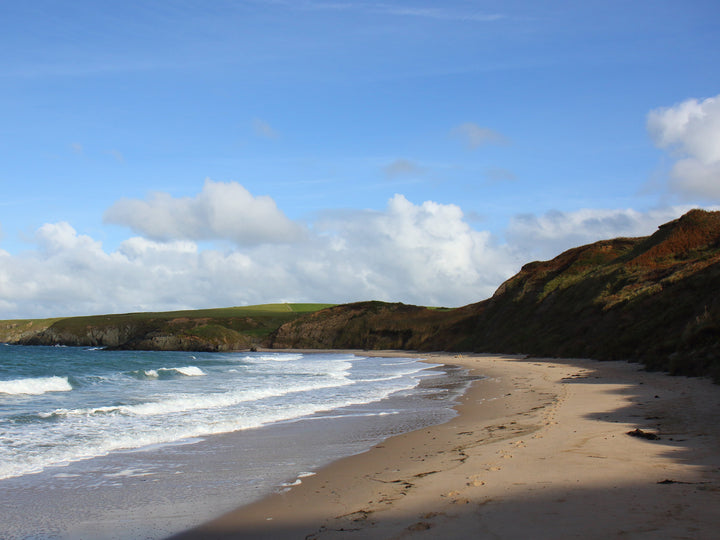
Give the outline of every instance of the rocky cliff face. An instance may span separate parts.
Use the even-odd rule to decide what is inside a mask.
[[[407,306],[354,304],[316,313],[283,326],[270,339],[273,346],[357,348],[409,348],[421,350],[471,351],[641,361],[650,368],[691,375],[708,374],[720,379],[720,213],[694,210],[679,219],[664,225],[651,237],[614,239],[572,249],[549,261],[529,263],[515,276],[504,283],[491,299],[451,311],[432,311]]]
[[[141,350],[225,351],[247,349],[259,345],[262,340],[255,334],[274,330],[280,323],[268,327],[262,317],[224,317],[220,318],[204,317],[169,317],[163,314],[131,314],[90,317],[76,317],[58,320],[52,324],[40,325],[33,331],[28,330],[20,334],[15,333],[16,338],[7,340],[24,345],[43,345],[92,346],[123,349]]]
[[[47,328],[39,332],[21,337],[17,342],[24,345],[51,345],[60,344],[70,346],[93,346],[116,347],[130,339],[139,331],[134,325],[106,326],[101,327],[89,326],[79,331],[75,328],[67,328],[62,325],[56,325]]]
[[[338,349],[345,348],[368,349],[417,349],[438,330],[434,323],[440,323],[443,319],[438,312],[427,308],[396,303],[370,302],[362,302],[337,306],[304,316],[296,321],[284,325],[271,335],[268,345],[275,348],[317,348]]]

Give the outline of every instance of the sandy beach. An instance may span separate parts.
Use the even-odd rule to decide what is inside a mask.
[[[584,360],[533,359],[484,355],[418,354],[432,362],[459,365],[484,378],[474,382],[457,405],[458,415],[450,422],[390,438],[366,452],[333,463],[289,489],[232,512],[174,538],[183,539],[265,538],[269,539],[510,538],[556,539],[568,538],[717,539],[720,521],[720,388],[709,381],[644,372],[638,364]]]

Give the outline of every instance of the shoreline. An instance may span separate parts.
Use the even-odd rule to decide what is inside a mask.
[[[544,359],[473,354],[417,353],[405,351],[332,351],[381,356],[396,355],[426,358],[429,362],[461,366],[482,379],[474,381],[455,407],[458,415],[446,423],[394,436],[365,452],[333,462],[282,493],[278,492],[176,536],[173,540],[248,538],[465,538],[470,535],[500,538],[606,538],[614,536],[633,538],[715,538],[720,524],[720,389],[709,381],[641,371],[638,364],[584,360]],[[626,433],[637,428],[660,436],[658,440],[630,436]]]
[[[1,538],[82,538],[100,540],[161,539],[199,525],[234,508],[259,500],[297,479],[304,471],[312,472],[343,457],[362,452],[391,435],[446,421],[454,415],[453,405],[468,385],[463,370],[404,359],[365,358],[332,352],[315,360],[294,353],[283,362],[263,362],[268,369],[293,373],[343,373],[343,380],[327,381],[331,388],[324,396],[310,396],[311,403],[299,392],[274,421],[262,426],[118,450],[93,457],[49,465],[40,472],[1,479],[0,506],[6,510],[0,529]],[[310,403],[327,404],[326,409],[297,416],[296,408]],[[232,355],[230,367],[221,363],[222,371],[246,360],[242,353]],[[159,359],[160,365],[182,366],[187,353],[181,353],[174,363]],[[367,381],[348,393],[344,388],[349,380]],[[195,359],[202,368],[217,356],[209,354]],[[206,379],[183,379],[194,391]],[[242,409],[231,416],[244,423],[247,418]],[[378,399],[392,388],[401,389],[384,399]],[[82,361],[88,353],[76,350]],[[273,394],[282,392],[281,382]]]

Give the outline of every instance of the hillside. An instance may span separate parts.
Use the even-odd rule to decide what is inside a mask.
[[[397,303],[388,303],[372,301],[339,305],[306,315],[294,321],[283,325],[269,337],[268,346],[274,348],[317,348],[338,349],[342,348],[420,350],[437,338],[439,332],[453,324],[466,319],[462,309],[448,310],[440,310]]]
[[[650,237],[604,241],[570,250],[545,263],[531,263],[500,287],[492,299],[475,306],[478,316],[474,323],[450,332],[461,339],[454,346],[542,355],[641,360],[650,368],[665,369],[675,373],[696,374],[718,371],[720,355],[720,213],[693,211],[679,219],[664,225]]]
[[[277,347],[402,348],[433,350],[487,352],[640,361],[650,368],[691,375],[710,374],[720,380],[720,212],[693,210],[679,219],[662,226],[650,237],[607,240],[569,250],[549,261],[529,263],[515,276],[504,283],[490,299],[450,311],[435,311],[398,304],[365,303],[339,306],[311,314],[282,326],[270,338],[270,344]]]
[[[0,341],[23,344],[104,346],[129,349],[222,351],[255,348],[330,348],[464,351],[639,361],[649,367],[677,374],[710,375],[720,382],[720,213],[695,210],[661,227],[649,237],[606,240],[568,250],[549,261],[528,263],[487,300],[455,309],[434,309],[397,303],[365,302],[342,305],[318,304],[280,304],[208,310],[0,322]]]
[[[269,304],[255,306],[153,313],[141,313],[32,320],[0,321],[0,341],[26,345],[42,345],[97,346],[125,349],[219,351],[246,349],[262,345],[269,334],[283,324],[310,312],[331,306],[329,304]]]

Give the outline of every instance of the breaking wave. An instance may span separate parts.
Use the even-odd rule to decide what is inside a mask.
[[[0,393],[12,395],[39,395],[51,392],[61,392],[70,391],[73,389],[67,377],[51,376],[53,377],[31,378],[20,379],[5,381],[0,381]]]
[[[186,366],[184,367],[180,367],[160,368],[156,370],[152,369],[148,370],[138,370],[130,373],[132,376],[142,379],[154,379],[171,378],[179,376],[191,377],[207,375],[206,373],[196,366]]]

